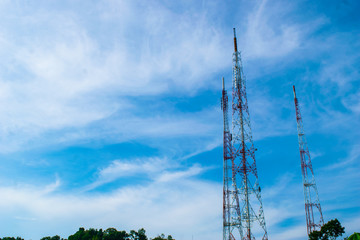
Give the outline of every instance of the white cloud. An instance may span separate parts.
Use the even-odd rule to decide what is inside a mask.
[[[39,141],[48,131],[57,131],[55,138],[62,141],[80,140],[90,136],[76,129],[113,116],[114,113],[123,112],[116,122],[123,122],[127,129],[121,129],[128,137],[158,134],[162,136],[169,134],[178,135],[188,132],[190,125],[194,134],[206,134],[213,128],[207,123],[201,123],[190,116],[182,116],[182,122],[161,115],[145,118],[131,116],[131,112],[146,111],[143,106],[138,105],[127,98],[129,96],[147,96],[172,91],[192,94],[198,90],[216,86],[218,81],[209,78],[214,73],[222,70],[230,65],[224,43],[226,37],[217,25],[211,25],[207,15],[197,14],[190,12],[175,12],[171,9],[161,5],[151,4],[143,8],[138,8],[138,3],[109,1],[98,5],[91,22],[96,20],[104,24],[114,24],[114,32],[110,31],[106,49],[102,39],[94,34],[94,28],[79,21],[79,15],[72,11],[51,10],[50,12],[39,10],[27,14],[20,22],[20,26],[34,26],[33,34],[25,39],[18,39],[8,23],[3,38],[7,47],[2,49],[1,54],[8,60],[4,72],[12,72],[2,76],[0,114],[5,116],[0,122],[3,142],[1,151],[13,151],[28,144],[30,140],[38,137]],[[265,22],[272,18],[264,8],[269,7],[266,1],[262,1],[254,13],[249,15],[247,39],[247,43],[256,43],[257,48],[250,51],[262,56],[276,45],[283,47],[284,51],[273,51],[284,56],[295,47],[288,40],[297,41],[295,36],[286,36],[291,33],[294,26],[283,26],[282,35],[275,34],[272,24]],[[274,103],[266,114],[262,113],[266,118],[272,115],[273,122],[277,122]],[[284,130],[284,124],[276,124],[280,129],[266,135],[272,135]],[[98,132],[92,131],[95,137],[103,135],[103,128],[98,128]],[[142,127],[143,122],[150,123],[151,127]],[[70,134],[60,131],[72,128]],[[24,79],[13,77],[23,73]],[[42,31],[42,27],[48,28],[46,34]],[[271,104],[267,100],[259,104]],[[254,118],[256,123],[262,120]]]
[[[199,166],[194,166],[184,171],[171,172],[167,171],[160,174],[160,175],[157,179],[157,181],[162,182],[171,182],[179,179],[186,178],[190,177],[195,176],[203,172],[203,168]]]
[[[110,2],[108,6],[99,4],[89,22],[98,21],[102,24],[114,27],[107,32],[98,32],[102,34],[108,34],[109,38],[105,43],[103,37],[96,34],[96,28],[79,20],[82,12],[47,9],[40,8],[35,11],[26,11],[17,23],[10,21],[0,31],[1,40],[6,47],[1,49],[0,54],[2,63],[0,81],[0,114],[4,117],[0,120],[2,141],[2,151],[13,151],[29,143],[30,139],[41,138],[47,133],[57,131],[56,139],[65,139],[61,130],[72,128],[71,136],[84,137],[77,129],[110,117],[115,113],[124,113],[121,120],[132,124],[133,136],[140,133],[139,128],[149,133],[157,133],[171,129],[174,134],[182,134],[182,129],[178,127],[193,124],[194,120],[183,117],[183,122],[178,125],[166,121],[163,116],[150,117],[150,121],[162,123],[149,128],[144,129],[136,125],[148,120],[141,117],[126,119],[133,112],[146,111],[146,106],[139,105],[127,97],[132,96],[152,96],[156,94],[172,92],[186,94],[193,94],[200,89],[209,88],[217,85],[218,81],[211,78],[212,74],[221,70],[232,62],[225,60],[226,54],[221,47],[223,40],[221,30],[210,26],[206,16],[175,12],[163,6],[148,5],[144,10],[131,2],[124,3]],[[25,29],[32,28],[25,39],[21,37],[14,26]],[[11,8],[6,16],[17,15],[18,8]],[[208,128],[205,124],[194,129]]]
[[[110,165],[103,168],[98,172],[97,180],[88,186],[84,188],[85,191],[89,191],[102,185],[116,180],[120,178],[133,176],[136,175],[143,175],[151,178],[152,174],[158,174],[165,169],[169,168],[169,164],[166,159],[155,158],[145,159],[135,159],[130,161],[128,160],[116,160],[112,161]]]
[[[350,110],[356,115],[359,116],[360,114],[360,91],[357,91],[357,92],[353,94],[349,94],[347,97],[342,99],[342,102],[345,107]]]
[[[215,136],[214,139],[208,143],[209,142],[204,141],[204,145],[199,145],[198,149],[197,149],[189,154],[188,154],[181,158],[181,160],[185,160],[200,154],[206,152],[210,151],[216,148],[221,146],[222,147],[223,142],[219,135],[217,136]]]
[[[94,29],[79,20],[79,15],[69,9],[65,11],[30,11],[19,20],[21,27],[34,26],[33,33],[26,38],[19,38],[9,23],[1,35],[5,46],[0,52],[4,59],[3,71],[12,73],[3,75],[0,82],[1,96],[0,115],[5,116],[1,121],[2,151],[16,150],[20,145],[25,145],[36,136],[41,137],[45,132],[74,127],[81,127],[112,116],[116,112],[129,112],[145,108],[127,100],[127,96],[152,95],[172,91],[191,93],[198,90],[215,86],[215,79],[209,79],[212,74],[222,70],[230,65],[223,42],[228,42],[218,25],[212,26],[206,14],[193,14],[193,12],[176,12],[159,4],[152,4],[142,8],[137,7],[138,2],[119,2],[109,1],[98,5],[91,22],[99,21],[103,24],[114,24],[114,32],[110,31],[106,49],[103,40],[94,33]],[[281,25],[279,30],[272,21],[277,13],[276,6],[271,5],[266,1],[260,1],[254,12],[249,15],[247,31],[245,35],[246,51],[254,53],[258,57],[284,56],[296,49],[299,39],[299,26],[290,23]],[[209,128],[207,124],[194,123],[193,119],[183,119],[183,122],[172,122],[160,115],[149,120],[162,123],[149,128],[142,128],[137,125],[150,119],[132,118],[126,121],[127,114],[122,120],[131,124],[131,136],[142,133],[169,132],[181,135],[184,131],[179,126],[193,125],[195,129]],[[264,122],[273,123],[280,121],[275,116],[278,102],[273,104],[267,99],[260,104],[269,104],[267,114],[261,113],[267,119],[270,115],[273,120]],[[71,137],[84,138],[89,137],[73,129],[71,135],[55,137],[64,140]],[[284,131],[284,123],[263,127],[270,130],[279,127],[274,133],[265,133],[271,135]],[[286,5],[287,12],[293,11],[291,5]],[[258,119],[254,118],[255,122],[263,122],[262,118]],[[46,35],[42,30],[42,26],[47,28]],[[20,74],[26,78],[13,77]]]
[[[187,169],[181,166],[181,161],[177,162],[176,160],[171,160],[164,158],[160,158],[156,157],[154,158],[147,158],[127,160],[116,160],[112,161],[109,165],[103,168],[99,169],[96,180],[92,183],[84,188],[83,191],[87,191],[92,190],[101,186],[108,183],[115,181],[121,178],[141,176],[146,178],[151,181],[155,181],[161,183],[165,183],[177,181],[181,179],[185,179],[196,176],[208,169],[196,164],[192,166]]]
[[[7,235],[21,235],[22,237],[36,239],[48,235],[60,234],[63,238],[75,232],[80,226],[101,228],[114,227],[127,230],[145,227],[151,237],[163,232],[172,235],[177,239],[189,239],[191,235],[198,236],[204,236],[208,239],[218,239],[221,235],[219,229],[221,217],[221,186],[216,183],[207,182],[194,179],[188,179],[189,175],[182,175],[181,179],[173,178],[171,182],[165,181],[156,181],[144,186],[120,188],[111,193],[88,195],[81,195],[46,193],[40,188],[28,187],[1,187],[0,191],[5,195],[0,201],[0,208],[3,216],[15,216],[7,221],[18,226],[15,232],[9,229],[1,233]]]
[[[351,150],[349,151],[349,155],[344,158],[341,159],[332,164],[325,167],[324,166],[324,170],[338,170],[351,167],[355,165],[356,166],[356,162],[360,159],[360,144],[353,143],[355,144],[352,147],[351,145]],[[358,167],[360,167],[360,166],[357,166]]]
[[[289,240],[287,239],[295,240],[299,240],[307,238],[306,228],[306,224],[303,224],[301,225],[290,227],[286,229],[271,235],[272,238],[282,240]]]
[[[210,150],[219,145],[218,139],[221,139],[221,124],[217,124],[221,121],[221,114],[218,107],[207,109],[192,113],[166,112],[166,106],[162,105],[159,109],[164,108],[164,111],[153,115],[138,116],[126,113],[119,113],[120,116],[113,116],[102,121],[99,121],[83,128],[78,128],[76,133],[71,129],[63,134],[64,139],[53,139],[58,143],[66,142],[64,143],[80,142],[84,139],[92,140],[93,139],[101,139],[107,143],[116,142],[137,141],[147,145],[164,151],[171,156],[177,152],[181,152],[180,156],[190,153],[191,155],[184,156],[182,159],[191,157],[204,151]],[[171,148],[167,147],[171,143]]]
[[[355,213],[359,211],[360,207],[359,202],[357,201],[360,196],[360,182],[357,181],[360,168],[360,160],[359,162],[360,153],[358,145],[354,145],[349,152],[348,156],[319,169],[316,173],[316,177],[319,194],[323,209],[324,218],[329,219],[337,218],[343,221],[349,221]]]
[[[348,219],[342,223],[342,226],[346,228],[345,229],[346,234],[343,235],[345,236],[349,236],[353,234],[355,232],[359,233],[360,217],[354,217],[356,218]]]
[[[123,162],[115,161],[99,171],[99,181],[103,180],[110,181],[132,174],[141,174],[146,171],[151,181],[144,185],[131,185],[106,193],[81,194],[77,193],[62,193],[57,191],[60,180],[43,188],[26,185],[15,187],[1,187],[1,191],[4,197],[0,198],[0,209],[5,217],[14,216],[6,221],[18,226],[15,233],[10,230],[2,234],[12,235],[16,234],[28,238],[38,238],[43,236],[59,234],[64,237],[75,232],[80,226],[100,228],[114,227],[127,230],[144,227],[152,237],[161,232],[173,235],[177,239],[189,239],[191,235],[199,239],[218,239],[221,235],[221,204],[222,198],[221,184],[199,180],[197,176],[207,169],[196,165],[184,169],[172,165],[168,166],[164,159],[156,159],[140,160]],[[286,174],[277,180],[275,185],[262,190],[265,215],[269,236],[278,239],[302,239],[306,235],[305,214],[303,206],[303,196],[301,184],[290,174]],[[342,214],[342,221],[349,231],[353,231],[357,220],[350,215]],[[320,198],[326,219],[337,217],[328,213],[332,211],[325,202],[329,201],[327,194],[322,194]],[[325,185],[321,184],[321,193],[327,192]],[[282,226],[287,221],[293,222],[294,224]],[[321,174],[318,181],[323,182]],[[59,231],[58,226],[64,226]],[[339,175],[333,177],[338,179]]]
[[[254,10],[248,16],[244,42],[244,50],[248,58],[263,58],[280,57],[285,56],[298,48],[300,44],[301,32],[298,25],[283,22],[279,23],[278,15],[285,14],[280,11],[291,11],[290,5],[285,2],[271,2],[271,4],[266,0],[257,1],[257,5]]]

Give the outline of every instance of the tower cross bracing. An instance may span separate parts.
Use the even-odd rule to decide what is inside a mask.
[[[236,34],[234,28],[234,51],[233,58],[232,101],[231,107],[232,113],[232,127],[230,131],[227,114],[228,106],[227,94],[223,83],[222,105],[224,120],[224,178],[223,201],[223,240],[233,240],[237,239],[246,240],[260,239],[267,240],[268,238],[261,197],[261,189],[258,180],[258,176],[255,157],[255,150],[252,137],[249,112],[246,91],[246,83],[242,68],[240,51],[238,53]]]

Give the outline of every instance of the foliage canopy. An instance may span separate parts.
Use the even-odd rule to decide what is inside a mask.
[[[335,220],[331,220],[325,224],[321,227],[320,231],[313,231],[313,232],[309,234],[309,240],[335,240],[337,237],[342,236],[343,233],[345,233],[344,229],[346,229],[340,225],[342,224],[337,220],[339,219],[333,219]]]
[[[148,240],[145,229],[142,228],[137,231],[132,230],[128,233],[125,231],[119,231],[115,228],[109,228],[104,231],[101,229],[98,230],[93,228],[89,228],[88,231],[81,227],[77,232],[69,236],[67,240]],[[154,238],[149,240],[174,240],[171,235],[168,235],[166,239],[164,233]],[[48,236],[41,238],[41,240],[66,240],[57,235],[52,237]],[[3,237],[5,238],[0,238],[0,240],[25,240],[19,237],[16,238],[12,237]]]

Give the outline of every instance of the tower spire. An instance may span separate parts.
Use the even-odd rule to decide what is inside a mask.
[[[302,175],[304,193],[305,205],[306,220],[307,226],[307,233],[308,235],[315,230],[320,230],[321,226],[324,224],[322,212],[315,180],[310,154],[305,136],[301,114],[297,97],[296,96],[295,87],[293,84],[294,101],[295,105],[297,125],[298,137],[300,156]]]
[[[224,231],[223,240],[250,240],[259,239],[266,240],[268,239],[261,197],[261,192],[259,184],[255,158],[255,150],[252,138],[249,113],[246,92],[246,83],[243,74],[240,54],[237,48],[236,32],[234,27],[234,45],[233,64],[232,107],[232,128],[230,136],[225,140],[225,127],[224,130],[224,222]],[[229,144],[231,150],[230,154],[225,155],[226,149],[229,149]]]
[[[233,28],[234,36],[234,52],[237,52],[237,43],[236,32],[235,28]]]

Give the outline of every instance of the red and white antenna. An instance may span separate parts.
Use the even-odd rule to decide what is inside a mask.
[[[225,240],[236,239],[232,236],[232,232],[234,228],[240,229],[241,226],[240,221],[235,222],[232,215],[236,214],[239,210],[238,199],[233,202],[233,195],[236,189],[232,183],[232,154],[232,148],[231,144],[232,136],[230,132],[228,120],[228,97],[227,92],[225,88],[224,78],[222,78],[222,94],[221,105],[223,112],[224,131],[223,132],[223,239]]]
[[[323,218],[321,207],[319,200],[312,164],[305,135],[303,128],[303,124],[298,101],[295,90],[295,86],[293,86],[294,98],[296,114],[297,126],[298,136],[300,155],[301,165],[303,184],[305,203],[305,208],[307,228],[307,233],[308,235],[315,230],[319,230],[324,223]]]
[[[223,209],[224,223],[223,240],[253,240],[257,238],[264,240],[268,239],[261,197],[261,190],[258,181],[258,177],[255,158],[255,150],[252,138],[249,113],[247,100],[245,79],[243,74],[240,54],[237,49],[237,43],[235,29],[234,30],[233,78],[232,85],[232,129],[230,134],[227,121],[227,95],[223,86],[223,94],[222,103],[224,115],[224,202]]]

